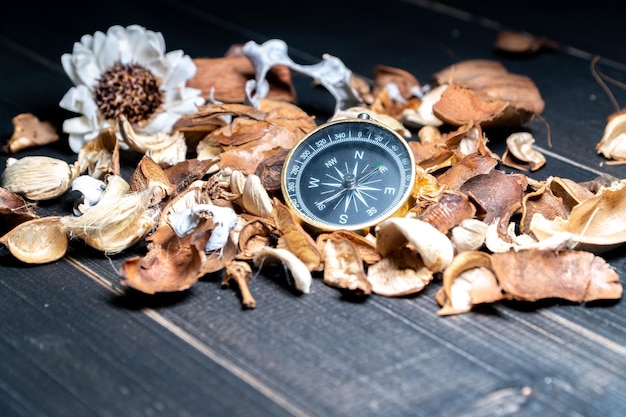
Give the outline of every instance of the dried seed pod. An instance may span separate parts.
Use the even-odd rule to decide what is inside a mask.
[[[407,247],[403,247],[386,255],[379,261],[368,268],[367,277],[372,286],[372,292],[380,296],[393,297],[405,296],[419,292],[433,279],[433,271],[425,266],[423,261],[412,248]]]
[[[567,220],[557,216],[552,220],[548,220],[540,213],[535,214],[530,223],[530,230],[538,240],[542,241],[560,232],[566,232],[571,233],[577,249],[585,249],[595,253],[599,253],[609,250],[626,242],[626,219],[623,214],[626,210],[626,180],[622,180],[609,187],[603,188],[594,196],[587,199],[573,207]]]
[[[63,231],[63,227],[60,221],[61,216],[48,216],[29,220],[21,223],[0,238],[0,243],[6,246],[13,256],[23,262],[30,264],[42,264],[55,261],[63,257],[67,250],[69,243],[68,235]]]
[[[450,190],[442,193],[437,201],[426,208],[417,218],[432,225],[442,233],[447,234],[450,229],[458,225],[464,220],[473,218],[476,212],[475,206],[471,203],[466,195],[455,191]]]
[[[436,298],[441,307],[437,314],[446,315],[469,312],[474,305],[502,300],[504,296],[495,275],[491,270],[491,256],[485,252],[477,251],[467,251],[457,254],[442,275],[443,285],[437,294]]]
[[[483,252],[471,251],[458,254],[443,273],[443,286],[437,294],[437,301],[442,307],[437,314],[443,315],[469,312],[474,305],[508,299],[534,302],[542,299],[557,298],[577,302],[617,299],[621,298],[623,290],[617,274],[603,259],[588,252],[576,250],[563,250],[559,251],[530,249],[490,254]]]
[[[29,203],[22,197],[15,193],[9,191],[4,188],[0,187],[0,236],[6,233],[17,225],[25,221],[37,218],[39,217],[35,210],[35,203]]]
[[[195,245],[191,244],[192,234],[180,239],[168,225],[158,228],[153,234],[146,238],[148,242],[148,251],[145,256],[136,256],[126,259],[120,267],[118,273],[122,276],[121,284],[147,294],[182,291],[188,289],[205,273],[201,271],[202,257],[201,253]]]
[[[7,159],[7,166],[1,177],[2,186],[9,191],[19,194],[30,200],[47,200],[57,198],[66,192],[69,188],[73,179],[80,175],[75,165],[71,165],[64,161],[59,159],[46,156],[27,156],[20,159],[12,158]]]
[[[324,240],[328,238],[331,235],[341,239],[346,240],[352,243],[357,251],[359,256],[365,264],[370,265],[380,260],[380,255],[376,250],[376,241],[372,234],[363,235],[354,231],[342,230],[337,230],[332,232],[319,234],[316,240],[317,245],[321,248]]]
[[[159,210],[149,207],[151,192],[128,193],[129,185],[123,178],[116,176],[108,176],[107,181],[107,186],[98,203],[93,206],[81,216],[64,216],[60,219],[65,231],[84,240],[89,246],[106,253],[117,253],[133,245],[145,236],[156,224]]]
[[[324,256],[324,271],[323,280],[325,284],[345,291],[357,296],[365,296],[371,294],[373,288],[367,278],[363,262],[355,245],[350,241],[337,234],[330,233],[324,235],[318,242]]]
[[[456,253],[480,249],[484,243],[489,225],[478,219],[471,218],[463,220],[459,225],[451,229],[450,238]]]
[[[534,148],[535,138],[528,132],[517,132],[508,136],[506,140],[507,148],[502,157],[502,164],[524,171],[535,171],[545,165],[546,160],[544,156]]]
[[[253,215],[268,218],[270,217],[273,209],[273,202],[267,191],[263,186],[259,177],[254,174],[249,174],[246,178],[241,199],[241,205],[245,211]]]
[[[187,147],[183,133],[178,131],[171,134],[163,132],[159,132],[153,135],[141,134],[136,133],[133,129],[131,123],[122,116],[119,119],[118,127],[125,144],[135,151],[148,156],[161,166],[172,166],[186,159]]]
[[[270,246],[275,247],[278,239],[278,233],[275,226],[271,220],[262,218],[253,218],[245,222],[238,234],[238,248],[237,259],[242,260],[251,260],[259,249],[266,246]]]
[[[115,129],[110,127],[102,129],[97,137],[84,143],[78,152],[76,165],[81,173],[87,172],[87,174],[97,179],[102,179],[108,174],[120,175],[119,147],[119,140]]]
[[[129,183],[131,192],[136,192],[143,191],[147,189],[151,190],[152,194],[150,205],[153,206],[160,204],[165,198],[173,193],[175,189],[175,185],[171,183],[161,166],[156,163],[153,159],[146,155],[144,155],[135,169],[132,175]]]
[[[289,208],[277,198],[274,198],[274,207],[272,212],[272,216],[280,235],[277,247],[287,249],[297,256],[307,267],[311,271],[319,271],[323,269],[323,257],[313,238],[303,228]]]
[[[13,134],[6,144],[2,147],[2,151],[6,153],[14,153],[31,147],[44,145],[58,141],[59,137],[53,125],[49,122],[42,122],[34,115],[30,113],[23,113],[15,116],[12,120],[14,128]]]
[[[621,161],[626,161],[626,109],[610,115],[604,130],[603,136],[596,146],[597,152],[601,154],[606,158]]]
[[[375,234],[377,251],[382,255],[383,259],[393,252],[403,247],[408,243],[412,244],[417,250],[427,268],[434,272],[442,271],[452,261],[454,254],[454,249],[450,240],[447,236],[425,221],[409,218],[394,217],[384,221],[376,226]]]
[[[266,260],[271,261],[278,261],[288,268],[292,278],[294,287],[303,293],[309,293],[312,282],[312,276],[306,264],[302,261],[293,253],[287,249],[279,248],[266,247],[260,248],[253,258],[254,265],[257,267],[261,267]]]

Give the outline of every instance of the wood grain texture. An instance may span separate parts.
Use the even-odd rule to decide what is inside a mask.
[[[207,276],[185,293],[151,296],[123,292],[117,271],[124,259],[145,250],[141,245],[109,258],[74,240],[65,259],[45,266],[19,265],[4,249],[0,250],[0,416],[63,416],[361,416],[589,416],[618,417],[626,414],[626,307],[622,301],[581,305],[554,300],[537,303],[504,302],[482,307],[462,316],[438,317],[434,296],[441,284],[437,279],[415,297],[392,299],[373,296],[361,303],[347,300],[316,276],[310,294],[293,294],[280,271],[265,270],[249,283],[258,308],[243,311],[236,293],[220,286],[220,276]],[[612,58],[601,67],[613,77],[626,81],[626,58],[600,33],[583,37],[565,16],[559,21],[544,21],[527,9],[513,14],[490,3],[403,1],[321,1],[288,6],[274,2],[239,2],[110,0],[100,12],[87,11],[82,3],[71,1],[62,7],[49,3],[36,10],[19,3],[12,15],[0,17],[0,137],[11,137],[11,117],[29,111],[59,127],[69,115],[57,106],[71,84],[61,68],[60,56],[84,35],[118,24],[138,23],[164,34],[167,50],[182,49],[192,57],[222,56],[232,44],[278,38],[287,41],[294,62],[317,63],[325,52],[340,58],[357,74],[370,79],[377,64],[402,67],[426,84],[434,72],[460,60],[478,58],[499,59],[510,71],[527,75],[535,81],[546,102],[545,123],[537,118],[527,125],[549,160],[543,169],[530,175],[540,180],[556,175],[583,182],[603,173],[625,178],[625,166],[607,166],[594,150],[613,105],[590,73],[590,59],[595,53]],[[555,37],[568,48],[523,59],[496,55],[491,46],[500,27],[525,29]],[[311,79],[296,78],[299,104],[322,119],[331,113],[334,105],[326,92],[313,87]],[[20,152],[19,156],[45,154],[71,161],[75,158],[62,140],[52,146]],[[39,204],[41,214],[67,213],[75,196],[67,195],[58,201]],[[621,248],[604,256],[623,278],[626,273],[626,259]],[[501,155],[507,131],[490,134],[489,148]],[[626,103],[626,93],[614,87],[617,99]],[[0,171],[8,155],[1,154]],[[617,27],[616,18],[606,22]]]

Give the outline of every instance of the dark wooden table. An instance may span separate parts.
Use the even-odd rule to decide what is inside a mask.
[[[310,293],[298,297],[274,279],[260,275],[250,284],[258,304],[255,310],[243,310],[234,291],[222,289],[218,280],[204,279],[185,292],[154,296],[125,296],[120,286],[119,266],[134,250],[107,257],[74,241],[65,258],[42,266],[23,265],[4,250],[0,254],[0,416],[102,416],[462,416],[626,416],[626,305],[622,302],[583,305],[555,300],[538,303],[497,303],[472,313],[440,318],[434,296],[441,283],[437,279],[416,297],[398,298],[371,297],[361,304],[344,300],[337,291],[316,280]],[[595,149],[614,105],[590,72],[591,58],[600,56],[600,69],[611,77],[626,83],[626,52],[623,29],[624,16],[603,2],[591,2],[588,7],[550,7],[549,2],[532,1],[519,3],[407,0],[372,1],[248,2],[111,0],[98,3],[77,2],[19,3],[0,17],[0,138],[12,136],[12,116],[29,111],[59,128],[69,114],[57,105],[71,84],[59,60],[83,35],[106,30],[110,25],[136,23],[164,34],[167,50],[182,49],[192,57],[220,57],[234,44],[278,38],[288,43],[292,60],[308,65],[319,61],[325,52],[340,58],[355,73],[369,79],[378,63],[403,68],[427,84],[433,73],[460,60],[482,58],[499,60],[512,72],[528,75],[535,81],[547,105],[542,117],[527,124],[548,160],[544,168],[528,176],[541,180],[557,175],[584,182],[604,173],[624,179],[626,166],[607,165]],[[552,38],[561,49],[524,58],[498,55],[492,45],[500,29],[524,31]],[[332,99],[306,79],[297,81],[299,105],[323,119],[333,111]],[[74,161],[64,136],[57,144],[23,151],[15,156],[48,155]],[[626,273],[626,257],[621,248],[604,256],[623,279]],[[70,199],[38,204],[42,214],[55,213],[72,207]],[[505,149],[502,138],[492,137],[489,148],[500,155]],[[612,86],[619,104],[626,105],[626,90]],[[9,155],[1,154],[1,171]]]

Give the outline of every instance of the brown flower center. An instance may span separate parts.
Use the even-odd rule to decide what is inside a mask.
[[[163,102],[163,93],[159,88],[162,81],[153,75],[150,71],[138,64],[124,64],[117,62],[102,74],[95,89],[95,101],[101,113],[105,119],[116,119],[123,114],[130,123],[136,123],[150,118]]]

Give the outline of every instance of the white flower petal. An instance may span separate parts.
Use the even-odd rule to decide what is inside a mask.
[[[182,114],[188,114],[197,111],[197,107],[205,102],[198,89],[185,88],[185,82],[195,74],[196,67],[192,59],[179,50],[165,54],[165,42],[162,33],[150,31],[139,25],[132,25],[125,27],[114,25],[109,28],[106,33],[96,32],[92,35],[83,35],[79,43],[74,43],[73,54],[66,54],[61,57],[63,68],[75,85],[65,95],[59,104],[62,108],[82,114],[82,117],[67,120],[63,125],[64,132],[70,135],[70,147],[75,151],[79,150],[84,142],[97,136],[102,128],[111,126],[114,122],[105,120],[100,113],[93,96],[93,92],[99,79],[106,70],[116,63],[141,65],[157,77],[162,78],[163,104],[144,128],[136,131],[143,133],[155,134],[160,132],[169,133]],[[120,142],[120,150],[125,147]]]

